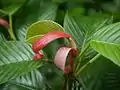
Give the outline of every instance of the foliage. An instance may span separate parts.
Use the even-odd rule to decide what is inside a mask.
[[[110,90],[120,90],[120,75],[119,77],[120,71],[120,59],[119,61],[120,55],[120,12],[119,14],[120,6],[120,0],[0,0],[0,19],[7,21],[9,26],[6,28],[3,22],[0,21],[0,90]],[[65,39],[60,39],[53,41],[46,46],[43,50],[45,57],[41,60],[37,61],[33,60],[34,55],[34,51],[32,49],[32,44],[47,33],[52,31],[60,31],[69,34],[76,43],[78,54],[74,59],[74,63],[73,70],[72,74],[67,75],[60,69],[54,63],[54,58],[58,48],[64,44],[66,47],[70,43]]]

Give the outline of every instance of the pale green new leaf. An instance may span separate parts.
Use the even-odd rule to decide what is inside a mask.
[[[33,53],[30,46],[22,42],[16,41],[18,42],[8,41],[4,41],[6,42],[1,42],[0,45],[0,84],[4,83],[19,76],[20,76],[32,71],[33,70],[39,67],[40,67],[41,63],[38,61],[34,62],[33,60],[32,62],[33,54]]]
[[[43,35],[49,32],[56,31],[63,31],[63,27],[57,23],[51,20],[42,20],[37,22],[36,22],[31,25],[28,29],[27,31],[26,38],[27,42],[33,43],[34,42],[42,36],[45,36]]]
[[[92,40],[91,45],[94,49],[95,50],[99,53],[106,57],[119,66],[120,66],[120,45],[115,44],[113,43],[109,43],[101,41],[93,41]]]

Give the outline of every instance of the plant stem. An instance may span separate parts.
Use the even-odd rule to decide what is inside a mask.
[[[86,51],[89,47],[89,44],[86,45],[86,46],[78,56],[76,59],[77,60],[77,64],[76,62],[74,66],[77,66],[75,68],[76,72],[78,70],[83,56]],[[78,61],[78,59],[79,59],[79,60]]]
[[[80,69],[76,74],[76,76],[79,75],[80,72],[82,71],[90,64],[98,58],[99,58],[101,54],[98,54],[94,57],[84,65],[80,68]]]
[[[91,63],[101,56],[101,54],[99,53],[89,61]]]
[[[82,56],[89,47],[89,43],[85,46],[84,47],[81,52],[78,56],[77,59],[81,57],[82,57]]]
[[[9,30],[8,31],[11,38],[11,39],[16,40],[16,38],[13,31],[12,22],[12,15],[8,15],[9,17]]]

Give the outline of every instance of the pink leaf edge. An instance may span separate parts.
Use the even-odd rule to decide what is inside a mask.
[[[70,35],[67,34],[63,32],[53,31],[55,32],[50,32],[46,34],[34,43],[33,42],[32,49],[35,54],[36,54],[34,58],[33,59],[33,60],[36,59],[34,60],[41,59],[42,54],[38,54],[40,51],[41,50],[47,45],[51,42],[57,39],[62,38],[70,38]],[[40,55],[40,56],[39,57],[39,55]]]
[[[54,62],[58,68],[60,68],[61,70],[63,70],[64,73],[69,73],[72,72],[72,67],[73,67],[73,57],[77,56],[77,50],[73,48],[69,48],[69,47],[61,47],[61,48],[59,48],[59,50],[57,51],[55,58],[54,58]],[[68,56],[68,65],[67,66],[65,65],[66,64],[66,61]],[[70,52],[71,52],[71,55],[70,55]],[[72,56],[71,56],[72,55]]]

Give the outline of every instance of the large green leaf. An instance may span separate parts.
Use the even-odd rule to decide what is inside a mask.
[[[38,70],[35,70],[31,72],[19,77],[14,80],[13,79],[10,83],[9,81],[9,84],[17,85],[15,86],[20,86],[24,88],[24,87],[27,88],[34,90],[39,89],[41,89],[42,90],[42,89],[44,86],[43,76],[41,74]]]
[[[13,26],[14,26],[16,34],[19,40],[23,40],[25,39],[26,31],[27,33],[27,28],[33,23],[40,20],[54,20],[56,16],[57,5],[52,3],[53,2],[49,2],[41,0],[30,0],[29,2],[28,0],[18,13],[20,15],[17,15],[17,17],[15,21]]]
[[[40,63],[39,62],[27,61],[23,61],[25,62],[21,62],[17,63],[19,62],[15,63],[12,63],[7,65],[5,64],[6,65],[1,65],[0,68],[1,69],[0,76],[0,84],[1,84],[15,78],[19,76],[24,75],[24,74],[33,70],[39,67],[40,65]]]
[[[54,64],[49,64],[49,63],[39,68],[41,69],[37,70],[36,70],[26,74],[26,75],[16,78],[16,79],[9,83],[10,84],[17,86],[21,86],[23,88],[28,88],[29,90],[33,89],[31,90],[49,90],[51,88],[53,90],[61,90],[62,86],[64,81],[63,72],[57,68],[56,68]]]
[[[39,67],[41,66],[39,65],[41,65],[39,61],[38,62],[36,61],[37,62],[32,61],[33,53],[30,46],[22,42],[17,42],[8,41],[4,42],[1,42],[0,45],[0,84],[8,81],[9,80],[13,79],[19,76],[26,74],[26,73],[31,71]]]
[[[120,85],[118,84],[120,80],[116,79],[118,78],[117,75],[114,74],[120,73],[119,70],[120,68],[118,67],[114,64],[105,58],[103,57],[98,58],[95,62],[93,62],[88,64],[81,72],[78,78],[79,78],[79,80],[82,85],[83,90],[110,90],[108,89],[113,90],[118,90],[120,89]]]
[[[92,47],[98,52],[109,59],[113,62],[119,66],[120,66],[120,58],[119,60],[120,56],[120,45],[115,44],[111,43],[109,43],[101,41],[92,41],[91,44]]]
[[[65,32],[69,33],[73,38],[76,42],[79,47],[81,47],[81,45],[88,43],[88,42],[91,38],[94,33],[100,28],[110,23],[111,23],[111,18],[107,18],[109,17],[102,15],[104,16],[93,15],[95,16],[83,16],[79,13],[77,12],[76,14],[75,12],[73,13],[68,12],[65,17],[64,24]]]
[[[110,42],[118,44],[120,43],[120,22],[112,24],[111,24],[104,27],[100,29],[94,34],[93,38],[94,40],[98,40],[103,41]]]
[[[15,89],[16,90],[22,90],[20,89],[25,90],[54,90],[58,89],[56,90],[61,90],[64,80],[63,76],[63,72],[57,68],[56,69],[55,65],[51,64],[45,64],[44,66],[40,67],[39,71],[37,70],[33,71],[22,76],[17,78],[16,79],[11,81],[8,83],[6,83],[5,87],[3,84],[3,89],[1,87],[1,90],[6,90],[10,89],[8,90],[13,90],[14,87]]]

